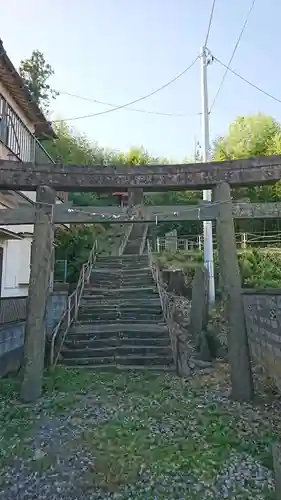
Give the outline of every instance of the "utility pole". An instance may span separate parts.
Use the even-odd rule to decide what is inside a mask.
[[[210,62],[210,55],[208,50],[206,47],[202,47],[201,52],[201,74],[202,96],[202,123],[203,143],[202,148],[203,158],[203,162],[208,162],[210,159],[210,150],[209,127],[208,91],[207,82],[207,67]],[[213,304],[215,301],[214,265],[213,256],[212,221],[203,221],[204,237],[204,264],[208,271],[209,277],[209,303]],[[212,200],[212,190],[203,190],[203,200],[208,202]]]

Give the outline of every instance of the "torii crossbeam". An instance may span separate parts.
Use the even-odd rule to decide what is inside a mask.
[[[257,185],[274,183],[281,179],[281,155],[265,157],[257,157],[245,159],[219,162],[167,165],[147,165],[124,167],[117,166],[73,165],[54,164],[38,165],[4,160],[0,160],[0,189],[28,190],[33,192],[39,186],[48,186],[57,191],[108,191],[116,189],[125,191],[129,188],[143,188],[147,191],[159,191],[195,189],[202,189],[211,188],[221,182],[228,182],[230,186]]]
[[[164,206],[143,206],[141,217],[134,213],[130,215],[120,207],[108,206],[101,207],[89,206],[75,206],[67,203],[54,206],[54,224],[94,224],[107,222],[111,223],[165,222],[174,221],[216,220],[218,212],[218,205],[212,202],[208,203],[204,203],[192,206],[186,205]],[[237,202],[232,205],[233,217],[237,219],[255,218],[260,219],[281,218],[281,203],[245,203]],[[8,209],[0,210],[0,225],[18,225],[33,224],[35,221],[35,207],[27,206],[22,208]]]

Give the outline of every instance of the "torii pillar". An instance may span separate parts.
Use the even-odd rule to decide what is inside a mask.
[[[30,279],[28,295],[27,316],[25,331],[24,356],[23,367],[22,371],[23,377],[21,389],[21,396],[24,401],[29,402],[34,401],[41,395],[42,389],[46,335],[46,328],[45,321],[47,302],[49,295],[50,289],[53,259],[54,225],[54,208],[56,197],[56,192],[47,186],[42,186],[37,188],[35,222],[33,240],[31,250]]]

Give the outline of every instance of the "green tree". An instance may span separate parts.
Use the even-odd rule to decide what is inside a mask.
[[[213,159],[219,161],[245,158],[255,156],[264,156],[281,153],[281,125],[274,119],[270,116],[259,113],[254,115],[244,117],[240,116],[229,126],[228,133],[223,137],[218,138],[213,145]],[[266,202],[281,201],[281,182],[277,182],[274,186],[261,186],[242,188],[233,190],[233,195],[234,199],[248,198],[252,202]],[[236,227],[242,231],[262,231],[279,229],[279,221],[269,221],[249,220],[236,222]]]
[[[63,121],[53,126],[57,137],[52,141],[45,141],[44,146],[55,161],[59,163],[82,165],[92,165],[103,166],[109,163],[113,154],[109,150],[99,147],[97,143],[88,141],[90,140],[85,135],[77,133]],[[82,193],[70,193],[69,198],[74,204],[83,206],[90,205],[113,205],[116,201],[114,197],[101,194],[81,192]]]
[[[244,117],[242,116],[238,117],[229,127],[228,132],[224,137],[218,139],[214,145],[214,152],[213,156],[215,160],[236,159],[269,154],[274,138],[281,130],[281,126],[270,116],[260,113],[258,114]]]
[[[52,88],[48,82],[50,77],[55,73],[51,65],[46,61],[43,53],[38,50],[33,50],[30,58],[21,61],[20,64],[19,72],[24,81],[26,86],[37,104],[41,107],[44,112],[48,112],[51,99],[54,99],[58,94],[58,92]]]

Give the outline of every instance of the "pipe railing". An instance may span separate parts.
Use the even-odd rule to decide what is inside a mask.
[[[129,224],[126,228],[124,237],[118,249],[118,256],[121,256],[123,253],[128,241],[133,228],[133,224]]]
[[[144,227],[143,235],[142,235],[140,247],[139,254],[142,255],[145,249],[147,238],[148,229],[148,225],[146,223],[145,229]]]
[[[177,367],[178,367],[177,350],[177,335],[176,326],[174,320],[175,304],[170,301],[167,293],[165,289],[161,273],[157,261],[152,252],[151,245],[147,239],[147,248],[149,264],[152,274],[154,280],[157,286],[158,292],[160,298],[161,306],[164,318],[167,325],[171,342],[173,353],[174,359]]]
[[[87,262],[83,264],[80,273],[76,288],[73,293],[69,295],[66,307],[58,323],[52,333],[50,352],[50,365],[56,365],[63,344],[67,334],[73,322],[77,319],[79,307],[85,284],[89,283],[92,270],[96,260],[97,246],[97,242],[96,240],[90,252],[89,257]]]

